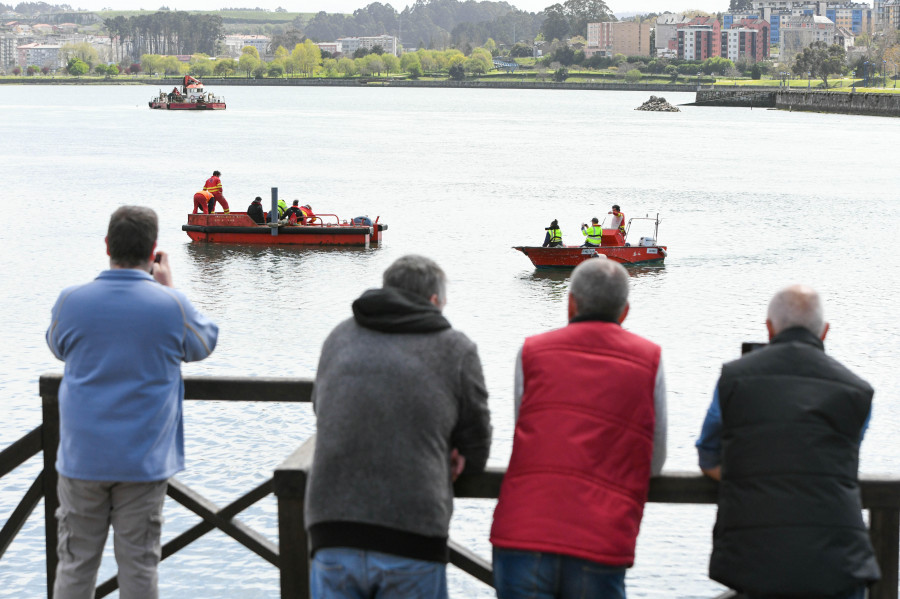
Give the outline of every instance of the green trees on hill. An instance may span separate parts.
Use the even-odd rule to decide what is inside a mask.
[[[547,7],[544,12],[546,18],[542,24],[541,31],[546,40],[563,39],[568,35],[587,36],[587,24],[593,22],[615,21],[616,19],[604,0],[566,0],[562,5],[558,3]]]
[[[530,13],[516,9],[510,3],[493,1],[417,0],[398,13],[387,3],[374,2],[347,15],[319,12],[303,28],[303,33],[312,40],[321,42],[332,41],[341,37],[379,35],[386,33],[398,35],[406,46],[418,43],[421,48],[443,49],[453,45],[461,48],[468,44],[473,47],[481,46],[491,37],[499,43],[510,45],[521,39],[532,39],[539,31],[544,16],[540,13]]]
[[[138,56],[146,53],[155,54],[188,55],[198,53],[216,55],[218,42],[222,37],[222,17],[218,15],[196,14],[180,11],[161,11],[153,14],[130,17],[119,16],[103,20],[118,60],[125,56],[127,48],[132,48],[132,56]]]

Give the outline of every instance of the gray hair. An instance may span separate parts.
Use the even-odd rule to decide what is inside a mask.
[[[594,316],[617,321],[627,305],[629,289],[629,275],[623,266],[613,260],[600,258],[592,258],[584,261],[575,268],[572,275],[569,292],[574,297],[577,316]]]
[[[767,318],[772,324],[773,332],[777,334],[789,328],[796,327],[803,327],[817,336],[821,336],[826,326],[821,298],[815,290],[805,285],[792,285],[777,292],[771,300],[768,307]]]
[[[383,275],[383,286],[402,289],[428,300],[435,294],[442,306],[446,301],[446,276],[443,270],[431,259],[418,255],[407,255],[399,258],[386,269]]]
[[[156,212],[149,208],[138,206],[122,206],[112,214],[108,225],[107,238],[108,248],[111,262],[119,267],[128,268],[138,267],[148,262],[158,235],[158,218]]]

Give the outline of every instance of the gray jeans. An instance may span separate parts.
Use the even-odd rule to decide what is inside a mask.
[[[114,548],[118,571],[119,599],[156,599],[158,595],[158,581],[157,568],[161,555],[160,538],[163,519],[162,510],[168,481],[142,482],[114,482],[77,480],[60,475],[58,482],[59,507],[56,513],[58,524],[58,563],[54,588],[54,599],[93,599],[99,567],[110,524],[114,531]]]

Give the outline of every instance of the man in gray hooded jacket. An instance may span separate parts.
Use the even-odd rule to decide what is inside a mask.
[[[320,358],[312,401],[318,418],[315,455],[307,489],[305,517],[313,554],[311,589],[313,597],[447,598],[446,577],[448,527],[453,507],[452,481],[463,471],[482,471],[490,449],[491,428],[481,364],[474,344],[462,333],[453,329],[441,312],[446,300],[446,279],[439,266],[427,258],[412,255],[399,258],[383,273],[383,288],[368,290],[353,303],[353,317],[339,324],[325,341]]]

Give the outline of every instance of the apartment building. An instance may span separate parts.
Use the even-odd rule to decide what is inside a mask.
[[[896,29],[900,28],[900,0],[886,0],[879,4],[879,21],[882,27]]]
[[[17,37],[11,34],[0,33],[0,71],[5,71],[16,64],[17,54],[17,48],[18,42]]]
[[[677,55],[677,26],[689,23],[691,19],[681,14],[667,13],[657,17],[655,32],[655,47],[657,56],[663,56],[668,54],[673,57]]]
[[[370,51],[376,46],[380,46],[385,53],[397,55],[400,48],[399,41],[396,36],[383,35],[379,36],[357,37],[340,38],[335,41],[342,46],[342,52],[345,56],[354,54],[358,48],[363,48]]]
[[[31,43],[18,46],[16,49],[17,52],[16,65],[23,69],[29,66],[47,67],[54,69],[64,66],[61,61],[61,46],[57,44],[49,44]]]
[[[585,56],[589,58],[595,54],[603,56],[612,56],[616,54],[622,54],[626,56],[651,56],[650,39],[650,24],[647,20],[642,22],[628,21],[623,22],[611,22],[589,23],[587,27],[587,44],[584,50]]]
[[[243,48],[247,46],[251,46],[257,49],[262,58],[270,54],[270,45],[271,41],[269,37],[262,35],[226,35],[224,38],[224,44],[227,54],[233,58],[237,58],[241,56]]]
[[[805,15],[798,17],[794,17],[782,26],[782,34],[781,52],[782,56],[795,55],[814,42],[820,41],[830,46],[835,43],[835,25],[831,20],[824,16]]]
[[[327,52],[333,55],[342,53],[342,44],[338,42],[328,42],[326,43],[316,43],[316,46],[323,52]]]
[[[695,60],[704,60],[711,57],[721,55],[721,27],[716,17],[696,17],[688,23],[679,25],[677,29],[677,55],[678,59]]]
[[[781,33],[782,25],[792,18],[803,16],[820,16],[827,17],[839,27],[845,27],[857,35],[872,33],[883,9],[884,0],[876,0],[875,9],[871,8],[868,4],[843,1],[777,0],[751,0],[752,11],[742,14],[724,14],[723,24],[728,28],[732,20],[738,20],[754,15],[770,24],[770,42],[777,44],[781,43]]]
[[[721,31],[722,41],[721,55],[733,61],[741,59],[748,59],[754,61],[766,60],[769,55],[769,30],[767,22],[754,19],[746,19],[737,23],[733,23],[733,27]]]

